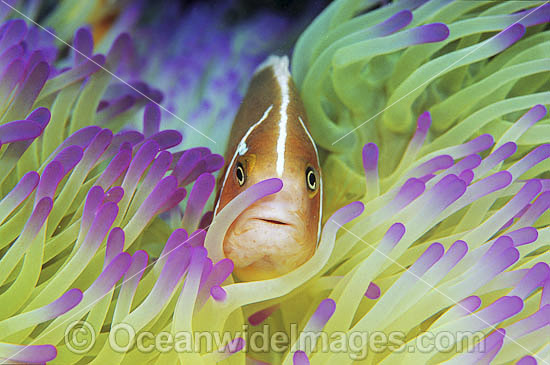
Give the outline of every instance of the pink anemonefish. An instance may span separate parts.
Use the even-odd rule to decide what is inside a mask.
[[[241,104],[232,127],[225,156],[226,164],[220,174],[214,214],[218,212],[240,193],[254,184],[266,179],[276,177],[284,181],[282,190],[259,200],[246,209],[232,224],[226,234],[223,244],[225,256],[231,259],[235,264],[234,274],[241,280],[258,280],[276,277],[291,271],[305,262],[313,255],[320,238],[322,210],[322,178],[317,148],[307,128],[308,122],[305,110],[297,89],[290,76],[287,57],[271,56],[255,71],[246,95]]]

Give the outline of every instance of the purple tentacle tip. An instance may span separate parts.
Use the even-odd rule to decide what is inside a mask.
[[[480,165],[482,160],[480,156],[476,154],[471,154],[462,159],[462,160],[455,165],[456,168],[460,168],[460,170],[464,170],[473,169],[479,166]]]
[[[525,116],[529,118],[531,120],[535,122],[538,121],[543,118],[547,114],[547,110],[545,106],[541,104],[537,104],[526,113]],[[548,9],[550,9],[550,5],[549,3]]]
[[[277,178],[270,178],[257,183],[253,185],[250,189],[254,187],[264,194],[272,194],[278,192],[282,189],[283,185],[283,181],[281,179]]]
[[[417,121],[417,131],[419,132],[426,133],[429,129],[431,125],[431,115],[429,111],[426,111],[420,115]]]
[[[105,293],[113,287],[118,281],[128,270],[132,262],[132,256],[126,252],[122,252],[117,255],[105,268],[96,280],[90,287],[87,291],[92,291],[93,288],[98,289]]]
[[[206,235],[206,231],[202,229],[198,229],[192,233],[186,241],[187,245],[191,247],[204,246],[204,242]],[[219,263],[215,265],[219,265]]]
[[[396,13],[386,20],[378,25],[381,29],[380,35],[385,35],[394,33],[409,25],[413,18],[413,13],[409,10],[403,10]]]
[[[486,337],[485,337],[483,341],[477,345],[477,348],[480,348],[483,343],[486,350],[482,352],[490,353],[493,349],[500,349],[503,343],[503,341],[506,335],[506,330],[502,328],[497,328],[497,329]]]
[[[415,176],[422,176],[433,173],[437,171],[446,169],[453,166],[454,162],[453,158],[448,155],[439,155],[423,163],[416,167],[413,171]]]
[[[517,23],[505,29],[501,32],[487,41],[493,41],[493,40],[497,43],[497,47],[503,50],[509,47],[521,38],[522,38],[526,31],[526,27],[521,24]]]
[[[42,129],[41,125],[35,122],[29,121],[15,121],[4,124],[0,126],[0,141],[4,144],[33,139],[37,137],[42,133]]]
[[[473,181],[474,177],[474,172],[471,170],[466,170],[462,172],[461,172],[459,176],[458,176],[460,180],[464,181],[466,185],[468,185]]]
[[[39,174],[35,171],[31,171],[24,175],[14,189],[13,188],[9,194],[18,197],[17,201],[20,202],[16,204],[18,204],[26,199],[34,190],[38,186],[40,178]]]
[[[206,163],[206,172],[214,172],[222,168],[224,164],[224,157],[218,154],[212,154],[203,158],[203,159]]]
[[[133,45],[131,37],[128,33],[121,33],[114,41],[108,53],[108,59],[114,59],[115,62],[119,60],[122,57],[128,57],[133,53],[132,50]]]
[[[67,312],[79,304],[83,297],[83,294],[81,290],[76,288],[73,288],[66,292],[59,298],[44,308],[48,308],[47,314],[47,318],[51,319],[61,315]]]
[[[405,233],[406,231],[405,226],[401,223],[394,223],[388,230],[385,235],[383,239],[384,241],[388,240],[386,241],[393,247],[399,242]]]
[[[187,193],[186,189],[184,188],[177,188],[173,193],[166,201],[158,210],[159,214],[170,210],[174,208],[186,197]]]
[[[31,112],[27,117],[26,119],[37,123],[44,129],[46,127],[50,120],[51,116],[50,110],[44,107],[39,107]]]
[[[81,147],[72,145],[64,149],[57,155],[53,161],[57,161],[62,164],[63,170],[63,174],[65,175],[75,167],[81,160],[85,151]]]
[[[340,226],[341,226],[356,218],[361,215],[364,210],[364,204],[358,201],[349,204],[341,208],[334,213],[329,220],[336,222]]]
[[[491,324],[498,323],[508,318],[513,316],[518,313],[523,309],[524,303],[522,299],[516,296],[506,296],[498,299],[489,306],[478,313],[481,317]]]
[[[46,196],[53,197],[57,188],[58,184],[62,178],[63,174],[63,167],[61,163],[56,161],[54,161],[47,165],[42,174],[41,179],[37,187],[36,200]]]
[[[143,128],[145,137],[148,138],[155,134],[159,132],[161,116],[160,108],[156,104],[152,103],[148,103],[145,107],[143,121]]]
[[[515,153],[517,149],[517,144],[514,142],[507,142],[500,147],[494,152],[490,156],[496,155],[494,157],[499,158],[499,162],[506,159]]]
[[[426,183],[432,179],[437,175],[434,174],[427,174],[418,178],[419,181],[425,184]]]
[[[488,263],[492,260],[498,255],[502,253],[506,250],[513,247],[513,242],[511,238],[507,236],[502,236],[497,238],[490,248],[482,257],[480,262]],[[482,261],[484,260],[489,260],[486,262]]]
[[[379,298],[381,294],[381,290],[378,285],[377,285],[372,282],[371,282],[368,287],[364,295],[368,298],[374,300]]]
[[[4,49],[14,44],[18,43],[24,39],[27,33],[27,26],[24,20],[20,19],[16,19],[9,23],[8,24],[7,28],[4,33],[0,43],[0,49]]]
[[[415,39],[416,43],[432,43],[442,41],[448,38],[449,34],[449,29],[446,24],[440,23],[434,23],[417,27],[415,30],[415,35],[418,37]]]
[[[74,59],[76,65],[86,60],[86,58],[92,55],[94,45],[93,38],[91,31],[87,27],[82,27],[77,30],[75,34],[73,43],[75,50],[74,55]]]
[[[333,314],[336,308],[336,302],[332,299],[329,298],[322,300],[312,317],[312,320],[322,327],[330,318]]]
[[[516,364],[517,365],[537,365],[537,362],[535,358],[531,356],[527,355],[519,360]]]
[[[488,134],[483,134],[466,143],[465,146],[468,146],[471,150],[470,154],[471,153],[477,153],[485,150],[491,147],[494,143],[494,138],[492,135]]]
[[[450,257],[452,257],[454,262],[453,266],[464,257],[467,253],[469,249],[467,243],[461,240],[456,240],[453,244],[447,251],[445,255],[450,255]]]
[[[463,310],[467,313],[471,313],[475,311],[480,307],[482,303],[481,299],[477,296],[471,296],[464,299],[457,304],[458,307],[462,310]]]
[[[516,13],[511,15],[517,18],[520,17],[519,23],[526,27],[530,27],[539,24],[550,23],[550,4],[546,3],[536,8],[530,8]]]
[[[549,276],[550,272],[550,267],[545,262],[539,262],[534,265],[522,279],[519,284],[515,287],[513,291],[508,294],[512,296],[517,296],[521,298],[526,299],[529,294],[534,291],[538,287],[545,283]]]
[[[20,346],[14,345],[14,355],[8,359],[15,361],[19,363],[45,363],[54,360],[57,356],[57,350],[55,346],[51,345],[40,345]]]
[[[409,270],[417,276],[421,276],[431,267],[443,256],[444,250],[444,246],[437,242],[429,246],[424,252],[421,256],[412,266]]]
[[[215,186],[215,178],[212,174],[208,173],[204,173],[199,176],[196,181],[191,191],[187,207],[199,208],[201,212],[203,208],[206,201],[212,192]]]
[[[215,301],[219,301],[221,302],[225,300],[227,296],[227,294],[225,290],[222,287],[218,286],[214,286],[210,289],[210,293],[212,297]]]
[[[121,201],[124,195],[124,190],[123,188],[119,186],[115,186],[107,191],[104,196],[104,202],[112,202],[116,204]]]
[[[229,343],[227,345],[224,350],[225,353],[233,354],[240,351],[244,348],[245,344],[245,340],[243,338],[239,337],[233,340]]]
[[[444,209],[455,201],[465,193],[467,185],[466,182],[460,179],[455,175],[451,174],[446,176],[437,183],[432,190],[434,194],[439,205],[440,209]]]
[[[425,191],[425,186],[424,182],[419,179],[414,178],[410,178],[404,183],[399,192],[396,196],[395,200],[398,201],[401,207],[404,207],[417,198]]]
[[[184,139],[181,133],[175,130],[163,130],[151,136],[149,139],[157,142],[160,150],[164,150],[178,145]]]
[[[124,244],[125,240],[125,235],[123,229],[116,227],[111,230],[106,245],[105,266],[109,264],[115,257],[123,251]]]
[[[264,321],[275,311],[279,308],[278,304],[269,307],[261,310],[253,314],[248,317],[248,321],[252,326],[256,326],[260,324]]]
[[[219,284],[223,283],[229,276],[233,272],[234,264],[232,260],[227,258],[224,258],[215,265],[211,274],[212,278]]]
[[[367,143],[364,147],[362,152],[363,158],[363,166],[366,172],[367,171],[374,170],[377,168],[378,162],[379,150],[376,144],[372,143]]]
[[[538,232],[536,228],[532,227],[524,227],[517,230],[505,233],[510,237],[513,241],[515,247],[531,243],[535,241],[538,237]]]
[[[309,365],[310,363],[308,358],[304,351],[299,350],[295,352],[293,356],[293,364],[296,365]]]

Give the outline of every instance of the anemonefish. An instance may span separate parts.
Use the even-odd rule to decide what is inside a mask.
[[[222,210],[232,199],[252,185],[268,178],[280,178],[284,184],[282,190],[257,201],[240,214],[227,231],[223,244],[225,256],[234,262],[234,275],[245,281],[273,278],[291,271],[305,262],[313,255],[320,238],[322,211],[322,178],[317,148],[309,131],[306,113],[297,89],[290,76],[287,57],[270,56],[255,72],[244,99],[241,104],[232,127],[225,156],[226,163],[219,177],[214,214]]]

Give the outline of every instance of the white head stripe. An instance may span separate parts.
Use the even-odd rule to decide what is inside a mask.
[[[319,216],[318,239],[318,243],[319,243],[321,234],[322,226],[321,228],[322,215],[323,193],[323,189],[322,178],[323,177],[319,176],[320,202]],[[317,147],[310,133],[306,127],[301,117],[299,116],[298,118],[300,122],[301,125],[308,136],[310,141],[312,144],[315,151],[318,166],[320,166],[320,162]]]
[[[268,116],[273,107],[272,103],[265,111],[260,119],[248,129],[244,135],[241,139],[232,158],[230,163],[227,167],[222,184],[220,188],[220,195],[222,193],[229,174],[230,172],[230,168],[233,164],[237,156],[237,155],[241,155],[245,153],[248,149],[246,142],[247,139],[253,130],[265,120]],[[221,199],[218,199],[214,211],[214,215],[217,214],[218,207]]]
[[[276,149],[277,156],[276,169],[278,177],[282,177],[284,169],[288,118],[288,106],[290,102],[290,92],[288,84],[290,79],[289,66],[289,62],[288,57],[271,56],[259,66],[256,72],[259,72],[268,67],[272,67],[274,75],[279,86],[281,94],[280,117],[278,126],[279,128]]]

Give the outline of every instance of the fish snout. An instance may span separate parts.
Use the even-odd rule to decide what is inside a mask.
[[[224,239],[224,254],[234,262],[234,274],[242,280],[258,280],[276,277],[291,271],[309,259],[313,253],[317,242],[310,242],[303,219],[297,211],[295,202],[285,199],[275,199],[255,203],[243,212],[233,223],[229,228]]]

